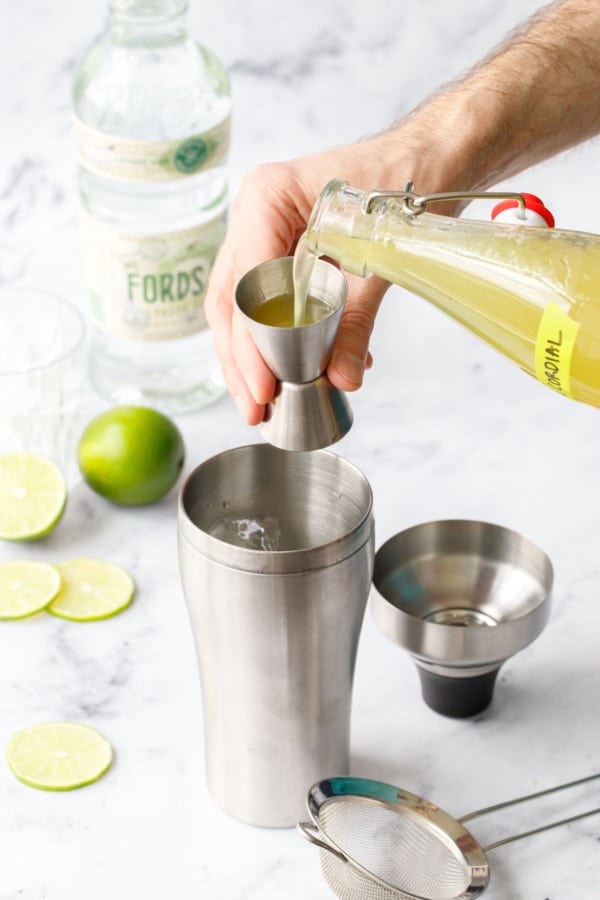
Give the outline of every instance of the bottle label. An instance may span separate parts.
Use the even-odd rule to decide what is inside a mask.
[[[144,234],[125,232],[104,223],[82,211],[82,229],[84,274],[90,302],[90,314],[94,327],[107,334],[140,341],[177,339],[207,328],[203,304],[209,273],[225,232],[225,215],[202,226],[168,233]]]
[[[75,157],[78,163],[87,170],[99,176],[138,182],[160,182],[183,178],[225,163],[229,149],[230,117],[208,131],[178,140],[156,141],[131,140],[121,137],[107,135],[88,126],[75,117],[74,122]]]
[[[573,320],[556,304],[550,303],[545,308],[540,321],[537,334],[535,352],[535,371],[537,379],[552,389],[568,397],[572,397],[570,383],[571,361],[577,335],[579,328],[579,324]]]

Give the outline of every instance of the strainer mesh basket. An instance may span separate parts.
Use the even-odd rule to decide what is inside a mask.
[[[317,824],[323,835],[349,859],[348,863],[326,850],[321,850],[320,859],[324,877],[335,894],[343,900],[412,900],[416,897],[428,900],[456,900],[468,889],[471,874],[455,843],[416,809],[392,808],[370,798],[344,796],[326,801],[319,811]]]
[[[429,801],[384,782],[346,776],[324,780],[312,786],[307,799],[311,823],[300,823],[298,827],[305,837],[319,847],[323,872],[329,886],[340,900],[474,900],[488,885],[490,872],[486,853],[501,846],[600,814],[599,806],[555,820],[543,822],[528,830],[502,837],[482,847],[463,824],[467,821],[589,783],[600,779],[600,772],[582,778],[524,795],[474,811],[456,819]]]

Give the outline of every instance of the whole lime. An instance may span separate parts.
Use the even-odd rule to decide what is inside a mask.
[[[162,497],[173,487],[182,469],[185,456],[185,447],[180,431],[168,417],[150,408],[138,406],[121,406],[109,409],[92,420],[83,431],[78,447],[78,460],[80,469],[87,484],[98,493],[116,503],[126,505],[141,505],[153,503]]]

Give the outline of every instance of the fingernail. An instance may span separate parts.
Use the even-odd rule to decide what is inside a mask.
[[[344,378],[351,383],[360,386],[363,380],[364,366],[363,360],[357,356],[344,351],[340,351],[335,354],[333,361],[333,365]]]

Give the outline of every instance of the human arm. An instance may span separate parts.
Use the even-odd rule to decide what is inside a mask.
[[[239,317],[234,315],[232,299],[236,283],[247,270],[267,259],[290,254],[302,232],[318,194],[332,177],[344,178],[358,188],[399,189],[411,178],[418,193],[483,189],[600,132],[600,4],[595,0],[563,0],[545,7],[511,34],[492,54],[454,83],[444,86],[403,120],[375,137],[323,153],[259,167],[248,174],[236,199],[227,236],[212,273],[205,308],[228,387],[249,424],[258,424],[275,389],[275,378],[267,368]],[[368,359],[368,344],[378,307],[387,286],[382,280],[350,277],[350,292],[327,374],[334,385],[346,391],[359,388]]]

